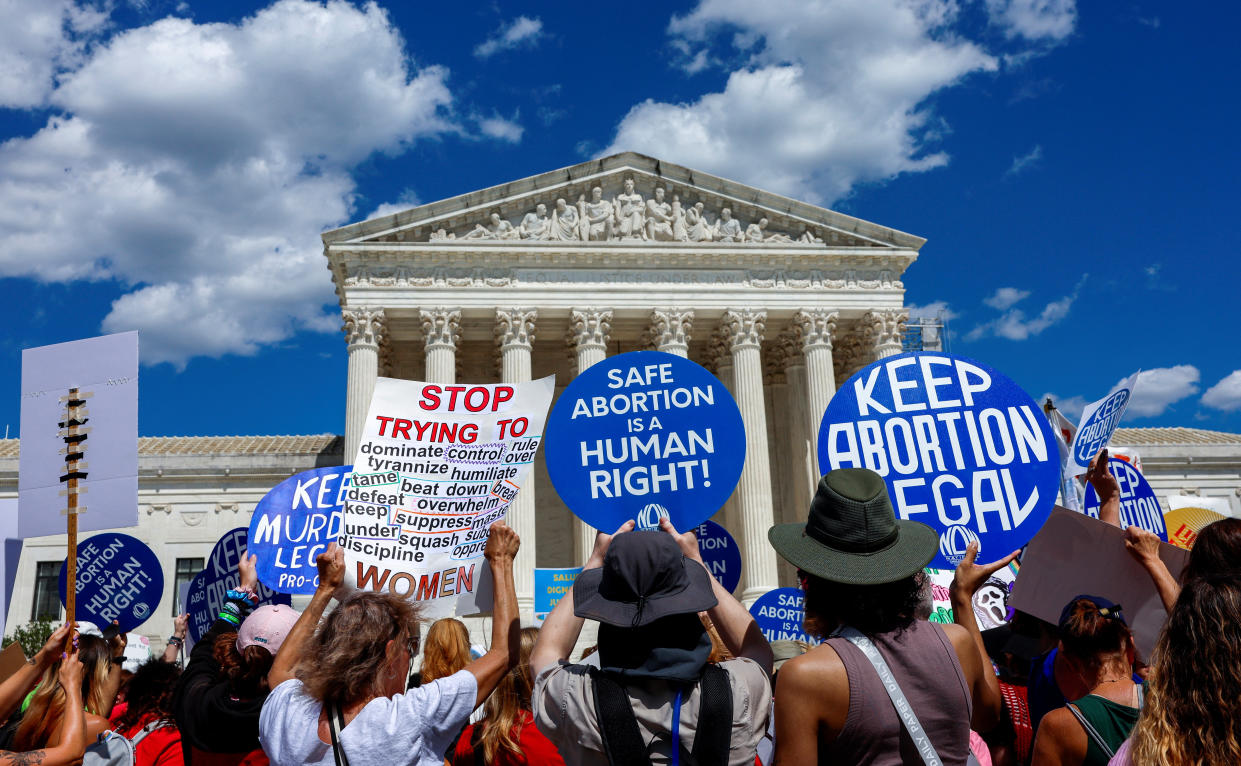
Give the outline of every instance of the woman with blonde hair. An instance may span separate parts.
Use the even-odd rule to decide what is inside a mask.
[[[444,618],[433,623],[428,631],[423,653],[423,660],[419,683],[427,683],[450,676],[466,667],[471,661],[468,629],[463,622],[454,618]]]
[[[518,660],[519,628],[512,562],[521,542],[515,532],[500,521],[491,526],[484,554],[494,583],[493,631],[490,651],[454,674],[407,690],[411,658],[418,654],[418,607],[402,596],[390,593],[360,592],[347,598],[321,623],[324,610],[344,581],[344,552],[334,543],[318,557],[319,585],[311,601],[290,633],[268,676],[272,689],[262,709],[259,738],[272,764],[279,766],[298,764],[364,766],[443,765],[444,755],[476,706],[482,703]]]
[[[110,728],[109,720],[120,681],[120,673],[124,649],[124,638],[118,638],[110,642],[97,635],[78,635],[78,656],[83,668],[80,695],[86,714],[86,738],[91,741]],[[22,707],[23,717],[14,734],[13,745],[15,750],[28,751],[47,747],[59,742],[61,728],[66,716],[67,697],[58,675],[57,667],[53,666],[46,669],[36,690],[28,696]]]
[[[1152,653],[1146,703],[1131,736],[1110,763],[1122,766],[1198,766],[1221,766],[1241,763],[1241,639],[1237,636],[1241,618],[1241,579],[1231,576],[1205,576],[1187,581]]]
[[[452,766],[474,766],[479,763],[494,764],[501,766],[564,766],[564,762],[554,744],[535,727],[531,706],[533,682],[529,661],[530,656],[539,633],[538,628],[526,628],[521,631],[519,664],[508,673],[484,704],[485,717],[477,723],[466,727],[450,759]]]

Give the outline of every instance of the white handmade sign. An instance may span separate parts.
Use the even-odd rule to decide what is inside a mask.
[[[1087,473],[1090,461],[1099,450],[1106,446],[1120,423],[1139,378],[1140,371],[1123,381],[1117,389],[1102,399],[1087,405],[1084,409],[1071,445],[1066,471],[1075,476]]]
[[[554,377],[524,383],[447,385],[382,378],[377,380],[345,501],[340,543],[346,556],[346,584],[363,590],[388,591],[420,602],[427,618],[490,611],[489,575],[482,558],[491,524],[504,518],[526,479],[542,439],[554,385]]]

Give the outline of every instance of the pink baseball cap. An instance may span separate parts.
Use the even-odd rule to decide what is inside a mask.
[[[299,617],[299,613],[286,605],[264,605],[256,610],[245,619],[239,629],[236,645],[238,651],[243,652],[248,646],[258,646],[266,648],[274,657]]]

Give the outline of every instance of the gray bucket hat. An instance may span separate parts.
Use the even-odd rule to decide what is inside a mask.
[[[769,541],[780,556],[803,571],[829,581],[854,585],[882,584],[899,580],[918,572],[930,562],[938,550],[938,537],[932,528],[922,523],[896,519],[883,477],[865,468],[842,468],[822,476],[810,507],[807,522],[775,525],[768,532]]]

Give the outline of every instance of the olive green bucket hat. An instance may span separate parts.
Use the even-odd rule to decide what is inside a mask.
[[[803,571],[829,581],[854,585],[882,584],[899,580],[918,572],[930,562],[938,550],[938,537],[932,528],[922,523],[896,519],[884,479],[874,472],[863,468],[841,468],[822,476],[810,507],[807,522],[775,525],[768,532],[769,541],[780,556]]]

